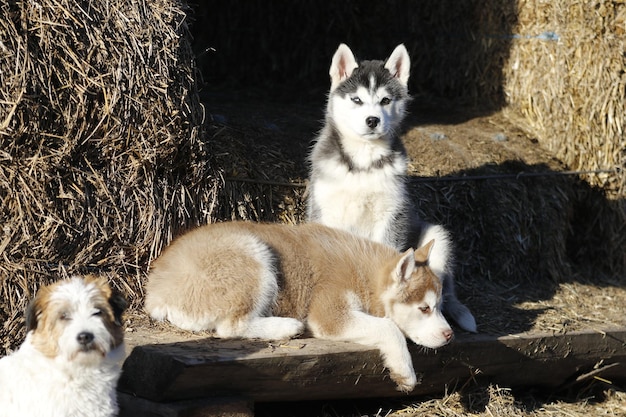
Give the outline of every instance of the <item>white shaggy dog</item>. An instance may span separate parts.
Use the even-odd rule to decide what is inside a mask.
[[[126,307],[126,302],[123,297],[113,292],[104,278],[88,277],[73,277],[40,289],[26,311],[28,332],[25,341],[15,353],[0,359],[0,417],[79,417],[109,417],[117,414],[116,384],[120,374],[120,363],[124,356],[123,332],[121,315]]]
[[[185,330],[215,330],[217,336],[272,339],[291,338],[303,332],[305,325],[317,338],[354,342],[378,348],[399,390],[411,391],[417,382],[405,336],[424,347],[437,348],[449,343],[454,333],[440,311],[442,284],[427,265],[432,242],[419,249],[400,253],[390,247],[342,231],[311,223],[297,226],[233,222],[207,225],[193,230],[175,240],[153,264],[146,288],[145,310],[155,319],[167,320]]]

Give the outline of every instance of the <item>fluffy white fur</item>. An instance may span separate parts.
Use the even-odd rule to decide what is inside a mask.
[[[208,225],[193,230],[177,238],[153,263],[146,288],[146,310],[153,317],[190,330],[214,330],[217,336],[274,339],[294,337],[303,332],[306,326],[316,338],[349,341],[377,347],[400,390],[410,391],[417,383],[405,337],[425,347],[438,348],[452,340],[453,332],[441,312],[442,288],[440,281],[428,266],[428,258],[433,242],[426,243],[422,248],[401,253],[390,247],[338,230],[312,223],[297,226],[233,222]]]
[[[124,356],[123,333],[120,320],[126,304],[122,297],[114,295],[104,279],[74,277],[69,280],[59,282],[41,290],[29,307],[27,322],[29,329],[25,340],[18,350],[0,360],[0,417],[28,416],[39,417],[109,417],[117,414],[116,384],[120,374],[120,363]]]

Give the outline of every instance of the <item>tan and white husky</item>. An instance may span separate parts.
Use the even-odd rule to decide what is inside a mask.
[[[315,338],[354,342],[378,348],[399,390],[411,391],[417,383],[405,337],[427,348],[437,348],[448,343],[453,338],[453,331],[441,313],[442,285],[428,266],[428,257],[433,241],[416,250],[410,249],[402,254],[390,247],[318,224],[289,225],[240,222],[227,222],[199,227],[178,238],[153,262],[147,285],[146,310],[154,319],[167,320],[181,328],[194,331],[213,329],[218,337],[281,339],[295,337],[308,328]]]

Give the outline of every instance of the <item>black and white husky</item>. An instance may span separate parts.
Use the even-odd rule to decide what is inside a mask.
[[[330,69],[331,86],[328,98],[325,124],[312,150],[309,161],[311,165],[307,207],[308,220],[348,231],[360,236],[389,245],[400,251],[417,246],[434,239],[435,243],[429,262],[431,268],[444,282],[444,312],[463,329],[476,332],[476,322],[469,310],[457,299],[454,288],[450,236],[443,227],[427,223],[419,218],[408,192],[406,183],[407,155],[399,134],[409,97],[407,85],[410,73],[410,58],[404,45],[398,45],[385,62],[378,60],[357,62],[349,47],[341,43],[333,57]]]

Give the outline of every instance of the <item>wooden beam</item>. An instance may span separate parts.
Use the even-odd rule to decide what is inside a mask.
[[[382,363],[378,351],[359,345],[313,339],[297,339],[277,344],[256,340],[223,340],[206,338],[181,342],[135,346],[125,363],[118,390],[153,401],[162,402],[214,397],[241,397],[256,401],[283,401],[400,396]],[[606,374],[598,375],[605,378],[626,377],[626,327],[599,331],[574,332],[567,334],[522,334],[499,337],[486,335],[462,335],[449,345],[436,351],[428,351],[412,344],[410,348],[415,368],[422,381],[410,395],[434,394],[459,388],[475,379],[486,380],[509,387],[528,385],[557,387],[593,370],[596,365],[619,364],[606,368]]]
[[[244,399],[232,398],[215,398],[195,400],[178,401],[169,403],[159,403],[122,393],[118,393],[118,401],[120,408],[118,417],[208,417],[254,417],[254,407],[252,403],[248,402]]]

